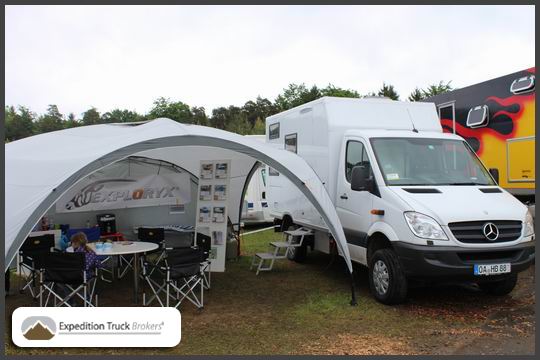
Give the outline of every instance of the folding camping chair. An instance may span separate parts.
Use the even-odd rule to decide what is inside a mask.
[[[201,263],[201,269],[203,276],[203,282],[205,289],[209,290],[211,286],[211,261],[210,257],[211,251],[211,237],[201,233],[196,233],[196,239],[195,243],[196,247],[202,250],[203,260]]]
[[[183,301],[187,299],[199,309],[203,308],[204,277],[201,265],[205,257],[202,250],[194,247],[180,248],[167,251],[166,250],[161,267],[144,260],[142,269],[144,278],[153,294],[147,301],[146,295],[146,291],[143,292],[143,305],[147,306],[155,300],[157,300],[161,306],[170,306],[170,300],[175,301],[174,307],[178,308]],[[155,280],[150,277],[150,270],[159,267],[160,271],[156,272],[162,281],[161,283]],[[200,287],[200,295],[198,298],[196,293],[197,287]],[[165,296],[165,300],[161,298],[163,292]]]
[[[32,297],[35,299],[40,295],[35,293],[37,286],[38,275],[39,269],[36,264],[36,260],[39,255],[45,253],[49,253],[54,250],[55,242],[54,234],[46,234],[44,235],[28,237],[19,250],[17,263],[19,276],[19,290],[21,294],[27,289],[29,290]],[[28,275],[23,274],[27,271],[29,271]]]
[[[164,228],[158,228],[138,227],[138,239],[141,241],[149,242],[157,244],[159,248],[153,251],[149,252],[145,255],[141,257],[142,261],[148,261],[155,265],[150,272],[150,276],[155,270],[159,270],[159,266],[165,256],[166,251],[165,244]],[[147,256],[150,255],[150,257]]]
[[[97,306],[98,299],[95,290],[97,278],[97,268],[91,275],[87,275],[85,269],[85,253],[51,253],[40,255],[39,259],[40,271],[40,287],[39,302],[41,307],[46,307],[52,295],[54,302],[54,306],[66,306],[71,307],[70,299],[77,298],[82,300],[84,307],[90,306],[92,307]],[[58,293],[58,289],[54,289],[56,285],[64,286],[67,291],[64,295]]]

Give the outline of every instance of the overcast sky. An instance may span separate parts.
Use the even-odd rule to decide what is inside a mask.
[[[362,94],[379,89],[384,81],[393,84],[403,100],[417,86],[422,87],[440,80],[451,80],[454,87],[461,87],[535,66],[535,19],[533,6],[278,6],[272,7],[252,6],[6,6],[6,66],[6,105],[27,105],[38,113],[44,112],[49,104],[57,104],[62,113],[74,112],[77,116],[92,106],[103,112],[116,108],[125,108],[144,113],[150,109],[154,100],[161,96],[206,108],[208,113],[217,106],[241,105],[259,95],[273,100],[290,82],[323,85],[329,84],[354,89]]]

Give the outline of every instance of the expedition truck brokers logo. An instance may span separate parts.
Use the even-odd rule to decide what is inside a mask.
[[[138,180],[122,179],[109,179],[96,181],[82,188],[79,192],[75,194],[69,202],[65,204],[66,209],[71,210],[85,206],[92,203],[127,201],[146,199],[152,199],[175,198],[174,191],[179,190],[178,186],[151,187],[139,188],[132,190],[124,190],[120,191],[116,190],[108,191],[101,191],[107,184],[114,183],[136,183]]]
[[[49,340],[55,336],[56,332],[56,324],[53,319],[49,317],[41,316],[33,316],[25,319],[21,326],[21,330],[24,337],[29,340]]]
[[[65,307],[46,308],[40,307],[21,307],[14,310],[12,316],[11,337],[14,344],[20,347],[74,347],[78,348],[87,347],[111,348],[130,347],[175,347],[181,342],[181,316],[179,311],[175,308],[107,307],[81,307],[77,308]]]

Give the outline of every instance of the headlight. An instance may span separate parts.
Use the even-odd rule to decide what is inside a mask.
[[[430,217],[416,212],[404,212],[405,218],[412,232],[417,236],[421,238],[431,239],[438,240],[448,240],[446,235],[437,221]]]
[[[531,213],[529,212],[531,211],[527,211],[524,223],[524,237],[528,237],[529,236],[534,235],[534,221]]]

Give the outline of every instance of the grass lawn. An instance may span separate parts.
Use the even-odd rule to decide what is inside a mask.
[[[310,252],[305,263],[300,264],[284,260],[278,261],[272,271],[258,274],[249,270],[252,253],[267,250],[269,241],[278,240],[281,235],[270,230],[242,237],[242,255],[238,261],[226,262],[226,273],[212,273],[212,289],[205,293],[205,309],[199,312],[189,302],[182,305],[182,341],[177,347],[160,349],[21,349],[14,346],[6,333],[6,354],[258,354],[399,354],[452,353],[461,349],[472,339],[486,336],[495,339],[496,334],[484,326],[492,321],[493,314],[501,311],[527,308],[534,303],[534,281],[529,278],[521,279],[516,295],[500,298],[488,297],[475,290],[452,286],[412,290],[407,304],[390,307],[377,303],[369,294],[366,271],[359,266],[356,275],[358,306],[350,307],[350,283],[345,264],[340,258],[330,264],[330,256]],[[131,283],[127,281],[102,289],[100,296],[100,306],[131,306]],[[10,332],[10,314],[17,306],[32,306],[32,302],[28,297],[17,294],[6,298],[6,331]],[[515,332],[521,331],[521,336],[534,336],[534,328],[520,323]]]

